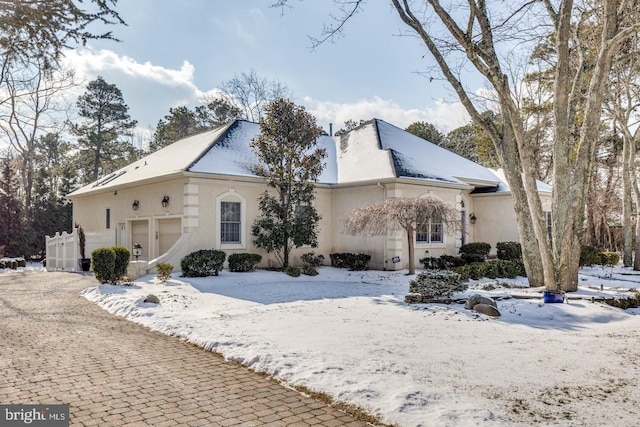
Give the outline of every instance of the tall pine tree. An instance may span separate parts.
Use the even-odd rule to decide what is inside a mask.
[[[73,125],[73,131],[79,137],[78,141],[80,146],[80,163],[84,170],[84,181],[89,182],[97,180],[99,176],[109,173],[125,165],[131,152],[134,151],[131,142],[122,137],[131,136],[131,131],[138,123],[130,117],[120,89],[116,85],[107,83],[101,76],[94,81],[89,82],[86,93],[79,97],[77,104],[80,116],[85,119],[83,123]]]
[[[260,163],[255,166],[256,173],[264,178],[269,190],[263,192],[259,198],[260,217],[255,220],[252,229],[255,244],[269,253],[273,253],[285,269],[289,264],[289,258],[292,248],[306,245],[317,246],[317,229],[320,217],[314,205],[314,184],[324,167],[323,160],[326,156],[326,150],[317,147],[317,140],[322,131],[317,125],[314,117],[306,112],[304,108],[281,98],[268,105],[265,116],[260,120],[260,134],[250,143]]]
[[[0,247],[4,247],[3,253],[7,256],[14,257],[22,256],[26,255],[25,238],[23,219],[22,203],[18,196],[19,192],[19,182],[15,158],[9,153],[2,159],[0,177],[0,219]]]

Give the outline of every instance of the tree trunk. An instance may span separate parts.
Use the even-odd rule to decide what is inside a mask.
[[[633,265],[633,234],[631,218],[632,206],[632,194],[633,190],[632,183],[632,174],[634,174],[634,161],[632,154],[631,144],[635,144],[635,141],[629,141],[627,137],[623,137],[623,167],[622,171],[623,179],[623,263],[624,267],[629,267]]]
[[[406,230],[407,234],[408,244],[409,269],[408,275],[414,275],[415,273],[414,247],[414,231],[413,227],[408,227]]]

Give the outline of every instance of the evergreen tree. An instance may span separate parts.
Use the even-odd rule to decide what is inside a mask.
[[[314,184],[324,167],[323,160],[326,156],[326,150],[317,147],[317,139],[321,133],[321,128],[317,126],[315,118],[302,107],[281,98],[268,105],[264,116],[260,121],[260,134],[250,143],[260,163],[255,168],[256,173],[264,178],[269,190],[263,192],[259,198],[260,217],[255,220],[252,229],[255,244],[269,253],[274,253],[283,268],[288,266],[290,253],[293,248],[305,245],[317,246],[317,228],[320,216],[313,205],[314,197]]]
[[[128,113],[128,107],[124,102],[122,93],[116,85],[107,83],[101,76],[90,82],[85,93],[79,97],[77,104],[79,115],[85,119],[84,123],[73,125],[73,131],[79,138],[81,167],[85,169],[84,182],[96,181],[100,175],[104,175],[125,165],[127,161],[127,155],[133,151],[131,142],[122,138],[129,135],[137,122],[131,119]]]
[[[444,135],[431,123],[423,121],[418,121],[420,122],[415,122],[409,125],[405,130],[436,145],[440,145],[443,139],[444,139]]]
[[[107,25],[124,23],[110,3],[115,4],[117,0],[84,0],[48,0],[44,1],[0,0],[0,56],[7,56],[30,57],[37,55],[52,63],[57,61],[62,51],[73,43],[85,42],[91,39],[115,39],[110,32],[99,34],[88,30],[91,23],[100,22]]]
[[[185,106],[178,107],[169,109],[169,114],[159,121],[150,146],[151,151],[155,151],[172,143],[183,138],[190,136],[198,132],[195,113]]]
[[[4,246],[4,255],[15,257],[26,255],[24,225],[22,203],[18,196],[19,192],[19,182],[15,159],[11,154],[7,154],[2,160],[0,178],[0,219],[0,246]]]
[[[195,117],[197,122],[196,127],[202,131],[212,129],[220,125],[243,117],[242,110],[224,98],[215,98],[205,104],[195,107]]]
[[[47,183],[50,182],[49,171],[45,169],[39,169],[36,173],[34,189],[34,198],[33,202],[31,223],[28,229],[28,245],[30,254],[44,254],[45,250],[45,236],[52,236],[58,231],[63,231],[58,227],[59,207],[55,195]]]

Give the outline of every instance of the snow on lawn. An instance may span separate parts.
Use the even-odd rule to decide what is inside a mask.
[[[293,278],[278,272],[231,273],[223,270],[217,278],[180,278],[175,274],[167,284],[160,284],[152,275],[139,279],[130,287],[103,285],[85,290],[82,295],[111,312],[167,334],[178,336],[258,371],[268,373],[288,384],[299,385],[330,394],[337,400],[359,405],[385,422],[405,426],[455,426],[572,425],[591,426],[636,424],[640,411],[636,403],[640,398],[638,363],[640,359],[640,310],[623,310],[592,301],[593,296],[618,295],[640,285],[640,277],[630,270],[593,268],[581,270],[580,288],[566,304],[542,304],[541,289],[528,289],[526,279],[473,282],[466,296],[476,293],[499,298],[500,318],[489,318],[464,309],[463,305],[420,304],[411,306],[403,303],[411,277],[402,272],[351,272],[323,266],[318,276]],[[142,302],[149,293],[159,297],[160,305]],[[507,298],[511,294],[528,294],[534,299]]]

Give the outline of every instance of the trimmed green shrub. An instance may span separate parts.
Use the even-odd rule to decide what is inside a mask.
[[[117,277],[115,277],[116,253],[112,248],[97,248],[91,252],[92,268],[96,279],[101,283],[116,284]]]
[[[409,283],[409,293],[418,293],[424,296],[434,298],[447,298],[455,293],[467,290],[467,285],[462,283],[460,275],[454,272],[445,270],[427,270],[418,274],[415,279]]]
[[[157,273],[157,277],[160,281],[164,283],[164,282],[168,281],[173,270],[173,265],[169,263],[159,262],[156,265]]]
[[[484,262],[491,249],[491,245],[485,242],[475,242],[473,243],[469,243],[461,246],[459,250],[461,257],[466,263],[479,262]]]
[[[461,275],[461,281],[476,280],[483,278],[489,278],[493,279],[500,278],[514,278],[519,276],[526,277],[526,273],[523,261],[521,260],[514,259],[512,260],[498,260],[486,262],[477,262],[454,268],[453,271]]]
[[[452,271],[458,273],[460,276],[462,281],[477,280],[483,277],[483,272],[481,268],[484,263],[472,263],[461,266],[453,268]]]
[[[289,266],[288,266],[285,271],[287,275],[291,276],[292,277],[299,277],[301,274],[301,270],[299,267]]]
[[[323,265],[324,263],[325,257],[321,254],[317,255],[316,256],[314,252],[309,252],[311,253],[306,253],[301,256],[301,259],[304,264],[311,267],[318,267]]]
[[[618,253],[614,252],[602,252],[598,255],[600,255],[600,264],[606,266],[614,266],[618,264],[620,260],[620,256]]]
[[[591,266],[600,264],[601,260],[600,253],[598,249],[592,246],[586,245],[581,245],[580,257],[579,264],[581,266]]]
[[[27,264],[26,260],[23,258],[18,258],[17,260],[16,258],[17,266],[18,267],[20,267],[25,268]]]
[[[442,269],[447,270],[464,265],[465,261],[461,257],[457,257],[449,255],[442,255],[438,258],[432,257],[426,257],[419,260],[419,262],[423,265],[425,269],[433,269],[438,270]]]
[[[520,243],[516,242],[498,242],[496,245],[497,254],[497,258],[501,260],[505,260],[522,259],[522,254],[521,247]]]
[[[182,275],[185,277],[205,277],[214,275],[217,276],[220,270],[222,270],[224,262],[226,258],[226,253],[222,251],[210,249],[212,250],[203,249],[194,252],[184,257],[181,261],[181,265]]]
[[[315,276],[319,274],[315,267],[311,266],[307,265],[309,266],[305,266],[302,270],[302,273],[309,276]]]
[[[114,271],[114,275],[116,280],[126,275],[129,262],[131,256],[130,252],[127,247],[121,246],[112,247],[116,255]]]
[[[349,266],[349,270],[360,271],[367,270],[368,266],[371,256],[367,254],[363,254],[355,254]]]
[[[337,268],[348,268],[353,258],[354,254],[350,253],[330,253],[331,266]]]
[[[256,267],[262,260],[262,255],[258,254],[250,253],[237,253],[229,255],[228,260],[229,267],[230,271],[235,272],[246,272],[253,271]]]
[[[357,254],[351,253],[334,253],[330,254],[331,264],[333,267],[340,268],[347,268],[351,270],[358,271],[366,270],[371,257],[370,255],[361,253]]]

